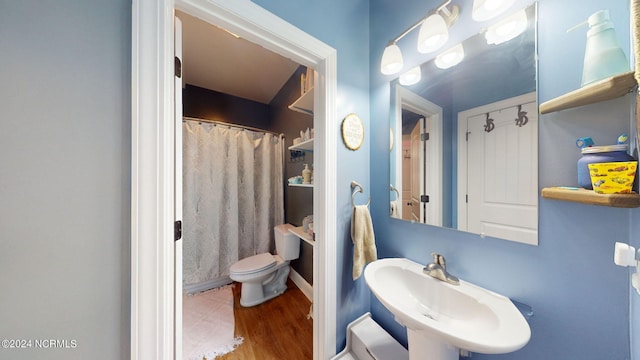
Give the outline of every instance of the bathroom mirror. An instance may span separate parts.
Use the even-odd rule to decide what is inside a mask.
[[[431,60],[421,64],[422,80],[414,85],[402,86],[396,78],[391,83],[391,104],[390,125],[394,140],[390,152],[390,216],[397,219],[456,229],[493,237],[537,245],[538,206],[537,163],[537,127],[536,40],[537,6],[534,2],[523,9],[512,9],[510,13],[525,12],[527,21],[526,30],[514,38],[499,44],[488,44],[485,34],[487,28],[463,41],[464,57],[460,63],[447,69],[441,69]],[[453,26],[451,31],[460,26],[459,22]]]

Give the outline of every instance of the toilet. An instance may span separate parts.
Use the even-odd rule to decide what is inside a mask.
[[[230,278],[235,281],[242,283],[240,304],[244,307],[249,307],[257,305],[282,294],[287,288],[286,281],[290,271],[289,261],[299,258],[300,244],[300,238],[288,230],[294,228],[291,224],[276,225],[274,229],[276,248],[276,256],[269,253],[263,253],[245,258],[233,264],[230,268]]]

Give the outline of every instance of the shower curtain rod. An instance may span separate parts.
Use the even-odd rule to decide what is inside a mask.
[[[284,134],[257,128],[241,125],[223,122],[213,120],[197,118],[189,117],[183,117],[183,121],[193,121],[210,123],[221,126],[231,127],[249,130],[253,131],[273,134],[277,136],[284,137]]]

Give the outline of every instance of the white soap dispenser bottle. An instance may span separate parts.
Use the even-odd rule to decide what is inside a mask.
[[[587,34],[587,38],[581,86],[584,86],[599,80],[630,71],[629,63],[623,51],[618,43],[613,23],[611,22],[608,10],[600,10],[589,17],[587,21],[589,28]]]
[[[303,184],[310,184],[311,182],[311,171],[308,166],[308,164],[304,164],[304,169],[302,170]]]

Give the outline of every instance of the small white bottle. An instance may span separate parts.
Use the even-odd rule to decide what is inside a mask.
[[[304,169],[302,170],[303,184],[310,184],[311,182],[311,173],[312,173],[308,166],[308,164],[304,164]]]

